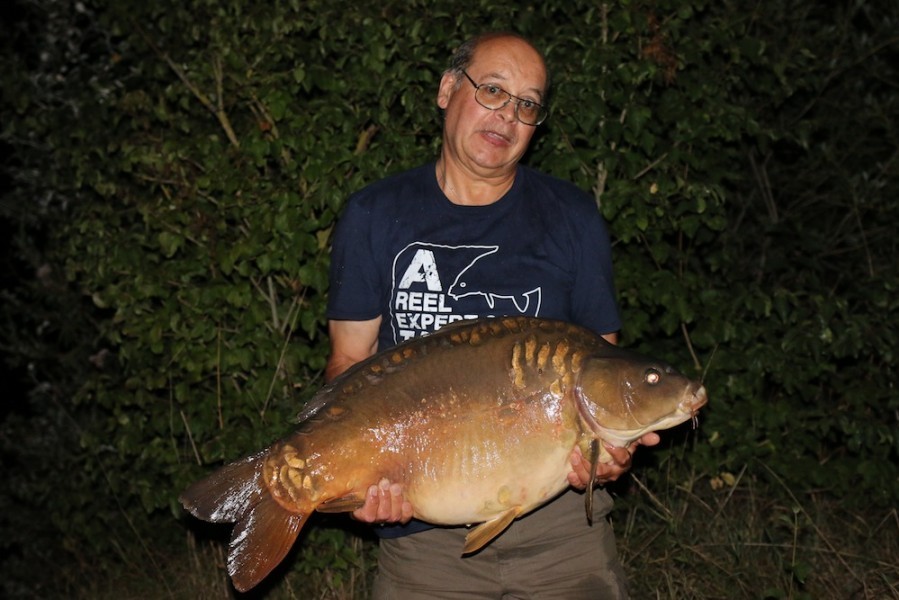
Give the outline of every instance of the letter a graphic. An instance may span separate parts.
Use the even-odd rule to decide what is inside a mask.
[[[436,292],[442,291],[442,287],[437,269],[436,261],[433,251],[425,249],[418,249],[400,281],[399,289],[408,289],[413,283],[420,282],[425,282],[429,291]]]

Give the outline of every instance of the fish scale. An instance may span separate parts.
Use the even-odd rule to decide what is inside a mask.
[[[253,587],[282,560],[313,512],[349,512],[363,505],[367,489],[383,478],[401,484],[416,518],[446,526],[473,524],[461,553],[475,552],[501,533],[514,519],[550,501],[567,487],[571,453],[577,448],[595,461],[603,460],[601,439],[621,446],[650,432],[691,420],[707,399],[705,389],[665,364],[615,346],[586,329],[563,322],[522,317],[485,319],[448,326],[429,336],[412,340],[357,364],[317,394],[301,411],[298,429],[261,452],[227,465],[189,487],[180,497],[185,508],[199,519],[236,524],[230,545],[228,567],[235,587],[242,592]]]

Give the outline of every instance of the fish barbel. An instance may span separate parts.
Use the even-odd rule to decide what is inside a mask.
[[[188,512],[205,521],[235,523],[229,548],[228,571],[237,590],[245,591],[253,587],[281,562],[312,512],[349,512],[363,505],[367,489],[383,478],[401,484],[417,518],[438,525],[478,525],[469,532],[462,554],[474,552],[498,535],[516,518],[553,499],[567,487],[571,453],[577,446],[591,462],[594,474],[597,460],[611,460],[599,440],[621,447],[651,431],[665,429],[691,419],[707,400],[705,387],[682,376],[670,366],[616,346],[584,328],[557,321],[521,317],[474,320],[453,325],[379,353],[358,364],[318,392],[300,413],[299,429],[260,452],[226,466],[190,486],[179,498]]]

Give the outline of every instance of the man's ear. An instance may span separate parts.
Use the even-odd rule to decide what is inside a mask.
[[[454,91],[458,80],[458,75],[451,72],[445,72],[442,76],[438,90],[437,99],[437,104],[439,108],[446,109]]]

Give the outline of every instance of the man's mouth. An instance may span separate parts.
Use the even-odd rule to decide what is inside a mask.
[[[511,145],[513,142],[512,138],[499,132],[492,130],[481,130],[480,133],[485,137],[492,141],[499,142],[504,144]]]

